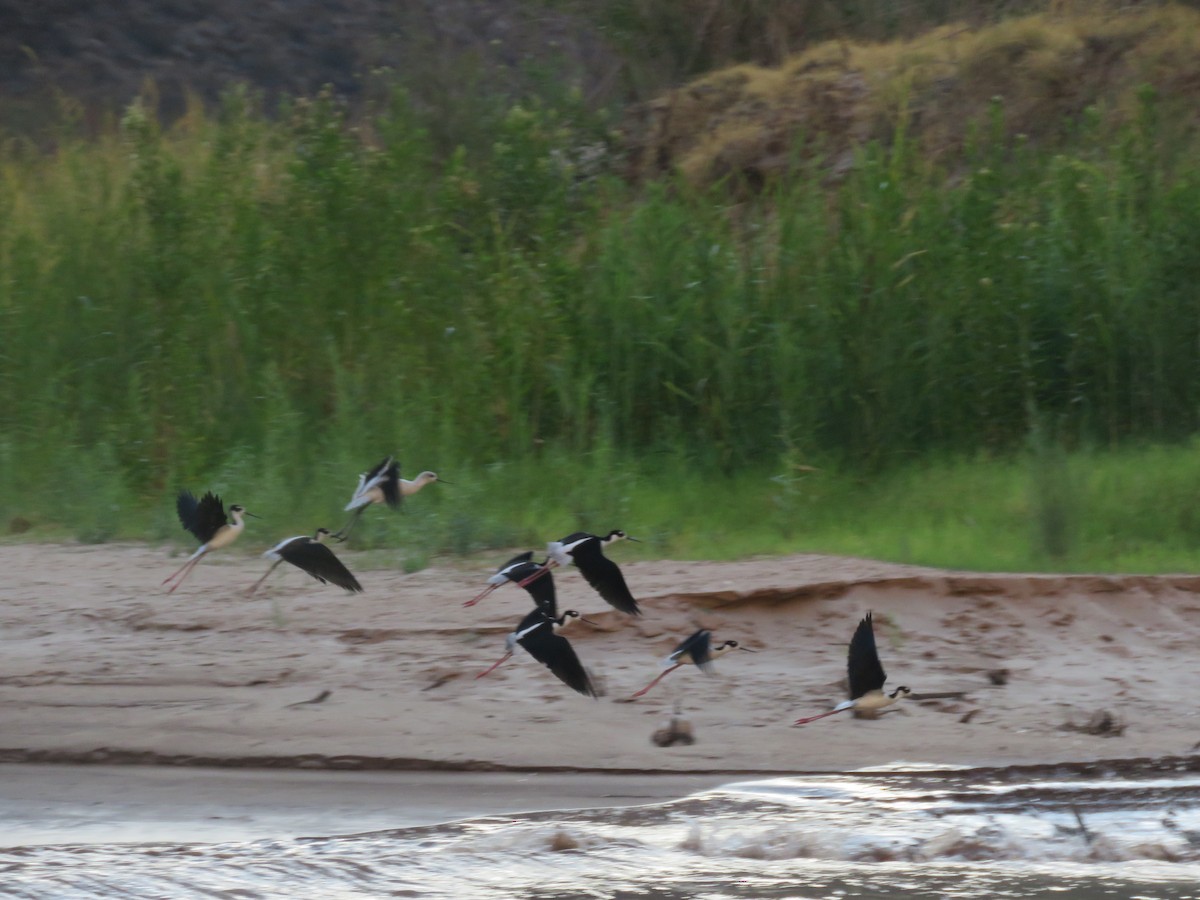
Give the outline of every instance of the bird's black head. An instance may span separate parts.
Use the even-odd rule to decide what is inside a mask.
[[[635,542],[639,542],[638,539],[632,537],[623,531],[619,530],[612,530],[603,540],[605,544],[623,540],[627,540]]]
[[[566,618],[577,618],[581,621],[593,626],[600,627],[598,623],[585,617],[579,612],[575,610],[566,610],[560,618],[565,622]]]
[[[738,641],[734,640],[727,640],[722,644],[720,649],[728,648],[729,649],[738,649],[747,652],[757,652],[740,645]]]
[[[245,508],[240,505],[234,504],[229,509],[230,513],[245,513]]]
[[[906,696],[912,693],[911,689],[906,686],[898,686],[890,695],[895,698]]]
[[[314,540],[321,541],[332,534],[329,529],[322,527],[317,529],[314,535]]]

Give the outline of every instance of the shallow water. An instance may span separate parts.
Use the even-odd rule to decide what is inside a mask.
[[[26,898],[166,897],[179,898],[373,897],[460,898],[516,896],[539,898],[658,898],[777,897],[822,898],[929,897],[1194,898],[1200,896],[1200,774],[1127,764],[1114,771],[1056,769],[1031,777],[1028,771],[905,769],[739,782],[668,803],[570,812],[542,812],[350,835],[218,843],[99,843],[10,847],[0,851],[0,896]]]

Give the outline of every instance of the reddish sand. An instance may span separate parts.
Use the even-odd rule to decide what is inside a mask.
[[[4,584],[0,591],[0,760],[221,762],[339,768],[560,767],[589,770],[786,771],[841,769],[905,761],[944,764],[1043,762],[1189,753],[1200,739],[1195,648],[1200,637],[1200,576],[1069,576],[968,574],[809,554],[734,563],[633,563],[622,568],[646,615],[634,621],[608,608],[572,569],[556,573],[560,607],[579,609],[603,627],[574,622],[565,632],[605,693],[598,702],[574,694],[523,652],[484,680],[472,677],[502,655],[504,638],[530,606],[525,592],[508,585],[474,608],[463,608],[493,569],[453,563],[410,575],[390,570],[359,570],[366,594],[351,596],[283,566],[254,599],[242,594],[267,565],[257,557],[224,552],[202,562],[181,589],[169,596],[159,584],[182,560],[167,549],[140,545],[80,546],[17,544],[0,547]],[[841,700],[847,641],[860,616],[871,609],[890,685],[906,684],[918,692],[963,692],[962,697],[911,702],[873,722],[840,715],[796,729],[791,722]],[[759,650],[719,659],[713,678],[688,666],[639,701],[628,696],[658,673],[662,656],[700,625]],[[659,748],[649,740],[677,701],[695,731],[696,744]],[[1099,711],[1110,714],[1121,735],[1097,736],[1062,727],[1087,722]],[[1008,683],[994,686],[987,673],[1004,669]],[[338,549],[352,569],[360,561],[354,552]]]

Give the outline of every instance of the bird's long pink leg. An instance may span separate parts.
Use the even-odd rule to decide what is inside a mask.
[[[548,572],[552,568],[558,564],[553,560],[549,560],[544,564],[535,572],[521,581],[517,583],[517,587],[524,587]]]
[[[661,673],[651,682],[646,686],[632,695],[633,699],[639,697],[645,694],[667,675],[676,669],[681,667],[685,663],[677,663]]]
[[[793,724],[794,726],[803,725],[835,714],[845,710],[835,709],[824,713],[796,720]]]
[[[185,580],[187,576],[204,555],[204,551],[191,558],[178,570],[162,582],[164,585],[173,579],[179,578],[169,590],[168,593],[173,593],[176,588]]]
[[[500,585],[491,584],[487,588],[472,599],[463,603],[463,607],[470,607],[475,605],[485,598]]]
[[[478,679],[483,677],[489,674],[514,655],[511,652],[506,654],[499,660],[486,670],[476,675],[475,678]]]
[[[252,596],[267,578],[275,569],[279,565],[281,561],[276,561],[260,579],[246,591],[246,596]]]
[[[190,565],[194,562],[194,557],[189,557],[181,567],[175,571],[161,582],[162,585],[165,585],[177,577]]]
[[[199,561],[199,557],[187,565],[173,585],[168,589],[168,594],[172,593],[183,583]]]

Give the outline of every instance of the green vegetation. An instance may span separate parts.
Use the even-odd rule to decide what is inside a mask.
[[[1045,480],[1046,461],[1033,452],[913,463],[868,477],[803,466],[751,470],[724,476],[677,470],[664,460],[612,461],[603,451],[577,459],[560,456],[454,471],[455,485],[428,487],[399,515],[373,509],[355,529],[352,546],[373,548],[355,567],[419,570],[440,554],[475,554],[478,566],[496,565],[508,548],[532,548],[577,528],[625,527],[643,542],[620,546],[619,558],[728,559],[801,551],[824,552],[981,571],[1195,572],[1200,520],[1195,498],[1200,480],[1200,446],[1193,442],[1183,446],[1076,452],[1058,457],[1050,466],[1062,484]],[[67,473],[67,484],[85,492],[73,502],[65,487],[48,493],[67,502],[64,508],[37,507],[71,525],[44,524],[22,539],[186,538],[175,521],[170,497],[141,501],[114,476],[101,470],[100,479]],[[263,490],[256,469],[226,466],[204,482],[260,514],[233,552],[252,553],[320,521],[337,528],[353,477],[321,461],[300,501],[278,488]],[[88,455],[77,454],[73,463],[89,467]],[[120,517],[118,531],[106,521],[114,514]],[[615,461],[615,480],[606,475]]]
[[[960,162],[989,103],[1003,109],[987,139],[1011,148],[1017,138],[1049,154],[1062,147],[1076,153],[1082,141],[1113,141],[1115,132],[1136,120],[1148,91],[1158,99],[1163,120],[1194,131],[1194,86],[1200,78],[1200,13],[1174,5],[1120,11],[1103,2],[1087,2],[1075,14],[1045,13],[995,21],[996,9],[980,24],[956,20],[905,39],[873,44],[842,39],[816,43],[770,67],[747,64],[716,70],[666,94],[644,109],[633,135],[632,170],[648,177],[675,170],[697,185],[732,176],[756,185],[790,171],[798,158],[823,157],[832,161],[835,174],[866,141],[910,143],[910,152],[953,169]],[[1170,145],[1181,136],[1160,133]],[[1088,122],[1085,135],[1078,131],[1080,120]]]
[[[830,174],[820,157],[805,157],[756,192],[674,179],[634,188],[612,176],[621,161],[572,104],[504,110],[488,151],[441,156],[402,93],[351,127],[331,98],[297,102],[271,121],[235,92],[215,117],[194,113],[166,134],[135,106],[114,136],[30,159],[10,147],[0,166],[0,522],[18,514],[86,540],[177,534],[169,498],[179,486],[215,489],[267,518],[268,540],[333,522],[361,469],[397,451],[408,475],[430,467],[457,484],[424,491],[404,516],[369,516],[358,535],[366,545],[398,546],[409,569],[438,553],[527,544],[577,528],[623,527],[648,540],[651,554],[726,557],[760,550],[818,549],[971,567],[1184,568],[1195,531],[1186,502],[1197,481],[1185,443],[1200,427],[1200,172],[1173,98],[1147,87],[1116,121],[1092,106],[1070,123],[1071,139],[1051,150],[1009,136],[1004,103],[982,109],[955,156],[929,155],[901,104],[888,141],[867,142]]]

